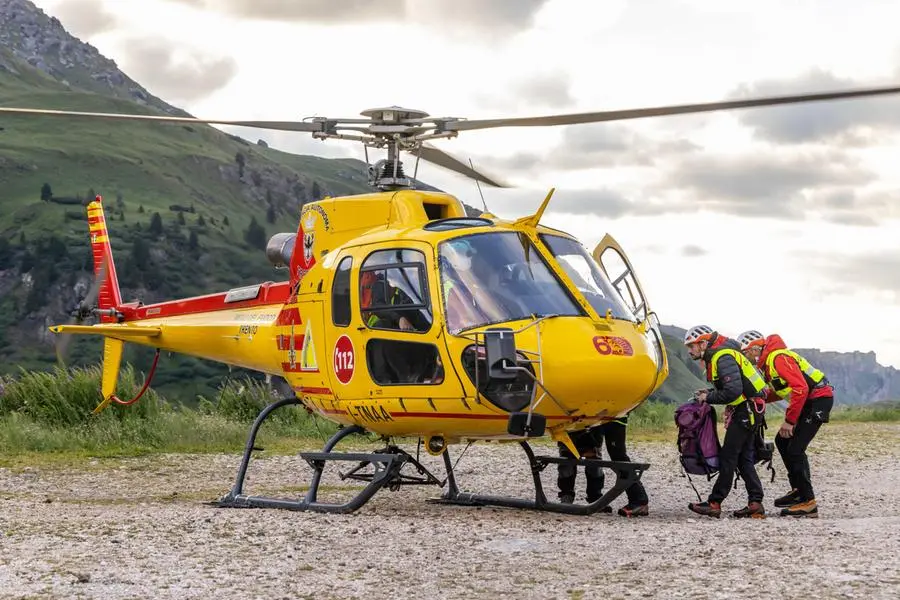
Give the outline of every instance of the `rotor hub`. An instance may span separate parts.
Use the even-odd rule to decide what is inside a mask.
[[[395,106],[380,108],[374,108],[365,110],[360,113],[362,116],[369,117],[374,123],[395,124],[414,119],[423,119],[429,116],[427,112]]]

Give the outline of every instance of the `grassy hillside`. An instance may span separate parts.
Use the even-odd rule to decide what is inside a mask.
[[[368,192],[363,162],[292,155],[250,143],[207,126],[121,122],[49,117],[0,116],[0,360],[0,372],[49,368],[55,360],[53,340],[45,325],[69,320],[66,314],[89,283],[91,265],[83,202],[95,193],[104,195],[112,242],[124,298],[152,301],[214,291],[259,281],[283,279],[264,258],[264,243],[272,233],[295,230],[301,204],[323,196]],[[133,102],[72,89],[22,63],[0,48],[0,105],[88,111],[158,113]],[[156,384],[173,396],[191,400],[199,393],[210,393],[228,372],[226,367],[175,355],[163,359]],[[80,340],[72,345],[71,365],[86,365],[99,359],[99,344],[93,340]],[[147,367],[149,354],[134,349],[126,359]]]
[[[688,400],[695,390],[705,388],[709,385],[702,376],[700,371],[695,362],[691,360],[684,346],[681,341],[681,337],[677,337],[669,334],[664,331],[663,338],[669,362],[670,373],[668,379],[658,391],[650,397],[654,400],[670,403],[682,403]]]
[[[359,161],[339,161],[292,155],[242,141],[207,126],[123,122],[51,117],[22,117],[3,115],[0,127],[0,180],[2,187],[0,226],[5,233],[13,227],[40,232],[59,225],[59,206],[40,201],[42,184],[49,183],[56,197],[77,197],[92,189],[111,198],[121,195],[132,210],[143,204],[146,214],[133,219],[149,221],[149,212],[169,213],[172,204],[191,205],[206,215],[226,216],[237,225],[249,222],[251,216],[264,221],[269,203],[276,207],[275,227],[295,229],[298,203],[311,198],[313,182],[321,192],[333,195],[366,191],[363,164]],[[70,110],[159,114],[132,102],[69,89],[33,70],[27,79],[20,74],[29,68],[21,65],[18,76],[0,69],[0,105]],[[244,169],[240,169],[238,154],[244,155]]]

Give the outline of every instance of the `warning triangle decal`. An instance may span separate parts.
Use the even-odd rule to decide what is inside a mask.
[[[309,320],[307,322],[301,350],[300,365],[301,370],[306,371],[318,371],[312,331]]]

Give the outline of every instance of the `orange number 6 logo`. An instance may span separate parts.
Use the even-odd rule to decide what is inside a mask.
[[[601,336],[597,336],[593,338],[594,346],[598,353],[602,355],[608,355],[612,353],[612,348],[608,342]]]

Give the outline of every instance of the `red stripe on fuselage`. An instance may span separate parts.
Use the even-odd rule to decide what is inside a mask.
[[[286,307],[280,312],[276,320],[275,324],[281,326],[298,325],[302,323],[302,321],[299,310],[296,306],[292,307]],[[296,302],[295,298],[291,296],[288,302]]]
[[[292,336],[288,335],[280,335],[276,336],[276,341],[278,350],[283,351],[287,351],[291,349],[291,337],[294,340],[293,349],[298,352],[302,348],[305,336],[304,334],[296,334]]]
[[[301,393],[316,394],[329,395],[333,395],[329,388],[311,387],[300,387],[299,390]],[[336,411],[341,412],[346,413],[346,411]]]
[[[251,308],[264,305],[285,304],[290,294],[290,282],[268,282],[261,284],[259,293],[255,299],[225,303],[227,292],[212,294],[142,306],[136,309],[132,318],[126,320],[139,320],[144,319],[177,316],[218,311]]]

